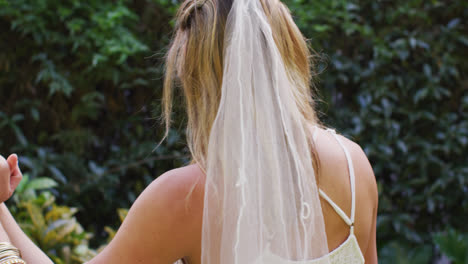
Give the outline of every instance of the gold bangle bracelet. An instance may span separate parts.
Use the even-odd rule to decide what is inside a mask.
[[[26,262],[19,257],[17,256],[9,256],[0,260],[0,264],[14,264],[19,263],[26,264]]]
[[[0,264],[26,264],[26,262],[25,261],[21,259],[21,255],[20,250],[10,243],[6,242],[0,242]]]
[[[20,251],[18,249],[14,248],[10,248],[6,249],[0,249],[0,254],[4,252],[14,252],[16,254],[20,254]]]
[[[25,261],[20,258],[14,258],[16,259],[12,259],[4,261],[0,261],[0,264],[28,264]]]
[[[0,255],[2,252],[9,251],[13,251],[17,253],[17,254],[21,254],[20,253],[19,249],[12,247],[0,247]]]
[[[0,244],[0,249],[16,249],[16,247],[14,247],[11,243],[3,242],[1,243]]]
[[[17,258],[21,257],[17,254],[13,252],[9,251],[7,252],[3,252],[5,253],[0,254],[0,262],[7,258],[14,257],[19,257]]]
[[[10,256],[8,257],[7,257],[1,260],[0,263],[2,263],[9,260],[18,259],[18,257],[16,256]]]
[[[20,250],[14,246],[10,243],[5,242],[1,242],[0,245],[0,253],[4,252],[5,251],[11,250],[17,252],[20,256]]]
[[[10,256],[15,256],[19,255],[14,252],[9,250],[7,251],[1,252],[0,255],[0,261],[4,258]]]

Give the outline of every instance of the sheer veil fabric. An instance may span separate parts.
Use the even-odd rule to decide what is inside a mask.
[[[202,234],[202,264],[237,264],[262,263],[262,256],[272,253],[288,260],[307,260],[317,258],[328,253],[327,241],[309,145],[309,137],[306,122],[294,100],[294,86],[288,77],[286,69],[273,37],[271,27],[259,0],[234,0],[228,19],[225,32],[224,72],[220,105],[210,135],[206,168],[206,179]],[[273,6],[278,0],[268,0]]]

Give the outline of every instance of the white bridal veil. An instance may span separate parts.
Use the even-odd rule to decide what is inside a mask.
[[[327,240],[308,140],[305,120],[295,102],[293,92],[294,86],[288,77],[282,58],[273,38],[271,27],[259,0],[234,0],[226,25],[225,42],[224,69],[221,100],[216,119],[211,130],[207,159],[202,241],[202,264],[234,264],[265,263],[264,256],[273,254],[286,260],[307,260],[316,258],[328,253]],[[272,5],[278,4],[277,0],[266,0]]]

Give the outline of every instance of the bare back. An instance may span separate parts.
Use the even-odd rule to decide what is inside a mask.
[[[356,194],[355,233],[360,247],[365,257],[367,263],[377,262],[375,243],[375,222],[377,206],[377,190],[375,178],[369,162],[360,146],[344,137],[339,136],[349,152],[355,169]],[[338,143],[329,132],[322,129],[317,129],[315,145],[320,161],[320,167],[318,180],[320,189],[324,191],[347,215],[350,215],[351,209],[351,197],[350,178],[347,166],[347,161],[344,152]],[[337,214],[333,209],[330,204],[321,198],[322,209],[325,221],[329,252],[339,246],[345,241],[349,234],[349,227]],[[193,234],[200,234],[195,237],[191,237],[195,244],[192,254],[184,259],[188,263],[199,264],[201,255],[201,239],[202,211],[197,211],[191,216],[193,220],[197,222],[198,230],[194,230]],[[196,204],[203,204],[203,182],[204,176],[202,171],[195,165],[191,165],[186,168],[187,172],[196,174],[199,181],[194,193],[192,202]],[[198,209],[204,207],[196,205]]]
[[[135,202],[112,242],[94,259],[88,264],[121,263],[154,263],[169,264],[174,262],[178,259],[183,258],[185,263],[200,264],[205,175],[197,165],[191,165],[167,172],[159,177],[148,186]],[[337,141],[336,136],[347,150],[352,163],[355,177],[355,219],[353,227],[360,249],[364,256],[366,263],[377,263],[376,238],[376,219],[378,195],[375,178],[369,161],[359,145],[341,136],[332,134],[328,131],[318,128],[316,137],[315,146],[320,162],[318,177],[319,188],[347,215],[351,214],[351,199],[350,176],[348,172],[348,163],[343,149]],[[329,250],[330,252],[342,244],[350,234],[350,228],[328,203],[321,199]],[[134,261],[136,255],[139,261]]]

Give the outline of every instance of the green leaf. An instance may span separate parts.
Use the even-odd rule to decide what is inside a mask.
[[[53,180],[49,178],[38,178],[32,180],[28,183],[26,188],[28,189],[35,190],[40,190],[49,189],[57,186],[57,183]]]
[[[64,184],[67,183],[67,180],[64,174],[56,167],[52,165],[49,165],[47,166],[50,171],[54,177],[54,178],[58,180],[62,183]]]
[[[441,251],[445,255],[456,264],[460,263],[461,264],[465,263],[468,258],[468,234],[462,234],[452,229],[451,229],[443,233],[438,233],[433,236],[434,241]]]
[[[38,108],[33,108],[35,107],[31,108],[31,115],[34,121],[38,122],[40,119],[40,115],[38,110],[36,109]]]

